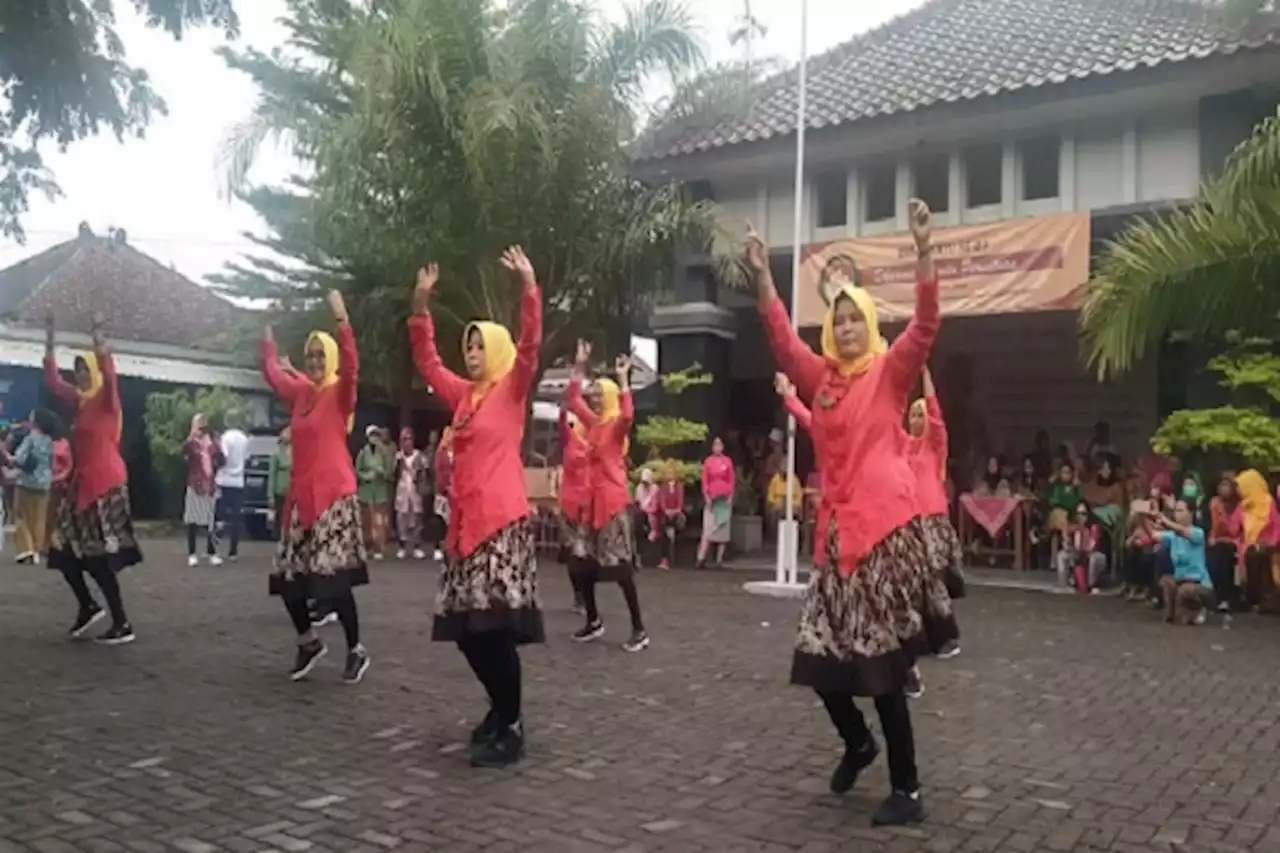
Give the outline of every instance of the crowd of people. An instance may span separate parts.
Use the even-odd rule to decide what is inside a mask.
[[[518,335],[494,321],[474,321],[462,330],[462,374],[448,368],[438,349],[431,304],[441,276],[434,263],[419,270],[407,326],[416,369],[452,414],[450,428],[424,450],[403,430],[394,448],[384,431],[372,428],[355,459],[348,451],[360,371],[356,336],[340,293],[329,294],[333,328],[307,337],[301,370],[282,357],[269,326],[259,347],[262,373],[291,418],[271,468],[269,491],[276,500],[278,543],[267,592],[280,598],[297,639],[291,678],[306,678],[328,652],[316,621],[339,621],[347,648],[343,680],[359,684],[371,666],[355,596],[393,529],[403,552],[424,558],[424,526],[439,523],[441,558],[431,639],[456,645],[488,697],[488,708],[471,733],[471,763],[479,767],[507,767],[523,758],[525,737],[520,645],[546,641],[521,443],[542,347],[542,292],[524,250],[512,246],[499,259],[521,287]],[[909,698],[922,692],[918,663],[922,656],[952,657],[961,646],[952,600],[964,594],[960,543],[947,508],[947,425],[926,365],[941,323],[930,211],[914,198],[907,211],[917,260],[914,315],[891,346],[880,335],[875,302],[839,264],[824,273],[825,310],[817,353],[797,335],[776,290],[764,241],[749,230],[744,250],[767,340],[778,365],[777,392],[814,444],[817,548],[801,607],[790,680],[817,693],[843,747],[829,784],[835,794],[850,791],[881,750],[854,698],[872,699],[887,749],[890,792],[872,815],[875,825],[916,824],[926,817]],[[1066,581],[1089,585],[1110,570],[1094,558],[1108,535],[1128,549],[1125,579],[1135,599],[1157,597],[1172,619],[1197,620],[1210,600],[1249,605],[1252,578],[1270,569],[1270,547],[1280,536],[1280,517],[1265,480],[1254,470],[1223,478],[1211,500],[1188,475],[1177,494],[1157,477],[1144,497],[1117,488],[1118,464],[1104,452],[1083,486],[1076,461],[1061,460],[1052,483],[1034,483],[1044,528]],[[632,493],[627,459],[633,415],[629,356],[619,356],[609,372],[593,372],[591,345],[579,341],[560,419],[564,469],[559,495],[562,554],[585,623],[571,639],[590,643],[605,633],[595,594],[601,580],[619,585],[632,622],[624,648],[635,653],[649,646],[636,582],[637,538],[671,542],[686,522],[683,482],[674,465],[645,473]],[[112,626],[98,640],[112,645],[136,638],[124,608],[118,573],[142,559],[130,514],[125,469],[118,450],[121,414],[114,363],[97,323],[92,351],[77,356],[73,383],[56,369],[52,323],[45,366],[48,386],[75,412],[71,441],[76,470],[55,510],[47,560],[73,591],[79,609],[70,633],[77,638],[105,615],[85,582],[91,577],[105,600]],[[199,416],[191,424],[185,517],[192,559],[200,531],[213,528],[217,503],[243,487],[244,449],[233,425],[215,438]],[[737,472],[718,438],[702,468],[703,517],[697,561],[721,560],[728,537]],[[4,457],[26,472],[35,457],[53,471],[55,425],[39,412],[26,439]],[[36,548],[40,500],[23,497],[23,547]],[[1015,488],[997,459],[982,482],[996,492]],[[57,477],[41,473],[26,488],[47,494]],[[1128,527],[1107,521],[1115,504]],[[1029,458],[1028,481],[1044,468]],[[206,535],[206,551],[217,557],[216,540]]]

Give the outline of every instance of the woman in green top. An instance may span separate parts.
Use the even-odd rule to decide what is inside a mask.
[[[358,486],[357,493],[362,512],[366,544],[374,560],[382,560],[384,553],[387,535],[387,517],[390,499],[391,467],[388,455],[383,446],[382,430],[376,426],[369,426],[366,431],[367,442],[357,455],[355,466]]]
[[[279,434],[277,447],[269,462],[267,490],[273,513],[275,538],[279,539],[281,528],[281,521],[289,489],[292,463],[291,448],[291,432],[289,426],[285,426]]]
[[[1065,458],[1060,464],[1056,475],[1050,483],[1047,496],[1048,526],[1051,538],[1051,566],[1056,558],[1057,551],[1070,524],[1070,520],[1077,507],[1083,499],[1074,464]]]

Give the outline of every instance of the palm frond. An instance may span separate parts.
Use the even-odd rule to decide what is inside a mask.
[[[655,74],[663,73],[673,80],[702,68],[705,61],[705,49],[696,29],[687,3],[682,0],[637,0],[626,8],[624,21],[608,28],[595,46],[594,75],[596,81],[615,92],[625,102],[634,106],[641,102],[646,82]]]
[[[1228,207],[1258,199],[1260,193],[1280,193],[1280,115],[1273,115],[1260,122],[1246,139],[1239,143],[1226,160],[1221,175],[1208,189],[1208,195],[1216,205]]]
[[[1222,208],[1205,201],[1172,213],[1135,223],[1104,250],[1082,307],[1080,325],[1085,359],[1100,377],[1124,372],[1170,332],[1183,332],[1192,335],[1212,335],[1235,329],[1247,333],[1273,334],[1280,311],[1280,251],[1280,207],[1241,200],[1232,208]]]
[[[249,173],[264,143],[272,137],[282,138],[290,133],[288,127],[281,124],[280,118],[269,110],[266,101],[260,100],[258,105],[248,117],[228,129],[219,144],[215,166],[221,176],[219,195],[224,200],[234,197],[245,189]]]

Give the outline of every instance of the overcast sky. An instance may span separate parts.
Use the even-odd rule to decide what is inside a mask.
[[[65,194],[51,203],[37,197],[24,221],[29,239],[24,247],[0,239],[0,268],[74,236],[79,222],[86,221],[100,234],[110,225],[125,228],[133,245],[199,281],[250,247],[241,235],[245,231],[261,231],[259,221],[248,207],[219,198],[220,176],[216,165],[219,143],[228,128],[248,114],[256,93],[246,77],[229,71],[212,50],[222,41],[211,33],[195,32],[180,43],[142,26],[130,3],[117,1],[118,28],[131,62],[147,68],[171,112],[153,123],[145,139],[120,142],[109,136],[79,142],[62,155],[51,149],[45,154]],[[871,5],[844,0],[810,0],[810,54],[820,52],[918,5],[922,0],[883,0]],[[798,0],[752,0],[753,14],[769,29],[756,54],[798,59],[800,30]],[[691,0],[712,59],[732,57],[727,35],[742,10],[742,0]],[[274,20],[284,11],[284,0],[242,0],[237,4],[242,20],[242,41],[266,50],[283,42],[283,31]],[[273,182],[289,172],[289,159],[267,147],[252,177]],[[597,0],[604,14],[617,14],[624,0]]]

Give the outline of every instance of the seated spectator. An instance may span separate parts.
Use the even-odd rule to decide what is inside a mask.
[[[769,482],[766,495],[766,511],[770,529],[776,529],[777,524],[785,517],[787,485],[787,476],[785,470],[774,473]],[[803,495],[798,476],[791,481],[792,488],[793,518],[802,518],[803,502]]]
[[[1126,543],[1126,555],[1124,595],[1129,602],[1145,600],[1152,585],[1157,582],[1156,556],[1159,530],[1157,520],[1160,515],[1160,501],[1158,497],[1133,500],[1128,511],[1129,533]]]
[[[665,542],[664,552],[659,562],[659,569],[668,570],[674,557],[675,544],[679,531],[684,528],[686,521],[684,509],[685,486],[674,463],[668,463],[664,470],[663,482],[657,489],[654,511],[650,516],[650,541],[656,541],[660,536]]]
[[[1055,556],[1055,565],[1059,586],[1076,587],[1075,571],[1078,566],[1086,571],[1084,577],[1086,589],[1078,589],[1081,593],[1087,590],[1097,593],[1099,582],[1107,567],[1107,555],[1100,550],[1101,538],[1101,527],[1092,516],[1089,506],[1083,501],[1078,504],[1073,518],[1063,538],[1062,547]]]
[[[1235,477],[1240,497],[1234,518],[1241,533],[1237,579],[1244,586],[1244,603],[1253,610],[1274,609],[1276,595],[1280,585],[1277,568],[1274,564],[1280,539],[1280,516],[1266,480],[1257,470],[1249,469]]]
[[[997,496],[1009,496],[1012,491],[1009,481],[1005,474],[1003,460],[997,456],[989,456],[985,468],[974,489],[975,495],[986,497]]]
[[[1240,520],[1235,514],[1240,502],[1234,472],[1226,472],[1220,478],[1215,495],[1209,502],[1209,527],[1207,553],[1207,562],[1220,611],[1227,612],[1239,602],[1235,577],[1242,532],[1240,528]]]
[[[1125,491],[1124,484],[1120,476],[1118,456],[1102,455],[1099,460],[1093,475],[1082,488],[1083,498],[1090,506],[1094,518],[1099,522],[1101,538],[1098,550],[1107,556],[1113,553],[1113,544],[1121,524],[1125,502]]]
[[[1060,463],[1057,473],[1049,486],[1046,502],[1047,516],[1047,528],[1051,541],[1051,559],[1056,561],[1056,551],[1062,547],[1062,538],[1071,524],[1071,516],[1083,499],[1077,476],[1077,470],[1072,462],[1065,460]]]
[[[1165,622],[1186,624],[1203,624],[1208,609],[1214,607],[1214,596],[1212,582],[1206,566],[1206,537],[1202,528],[1195,526],[1191,506],[1185,499],[1177,499],[1172,520],[1162,515],[1157,516],[1159,547],[1169,555],[1173,573],[1161,577],[1160,584],[1165,610]]]

